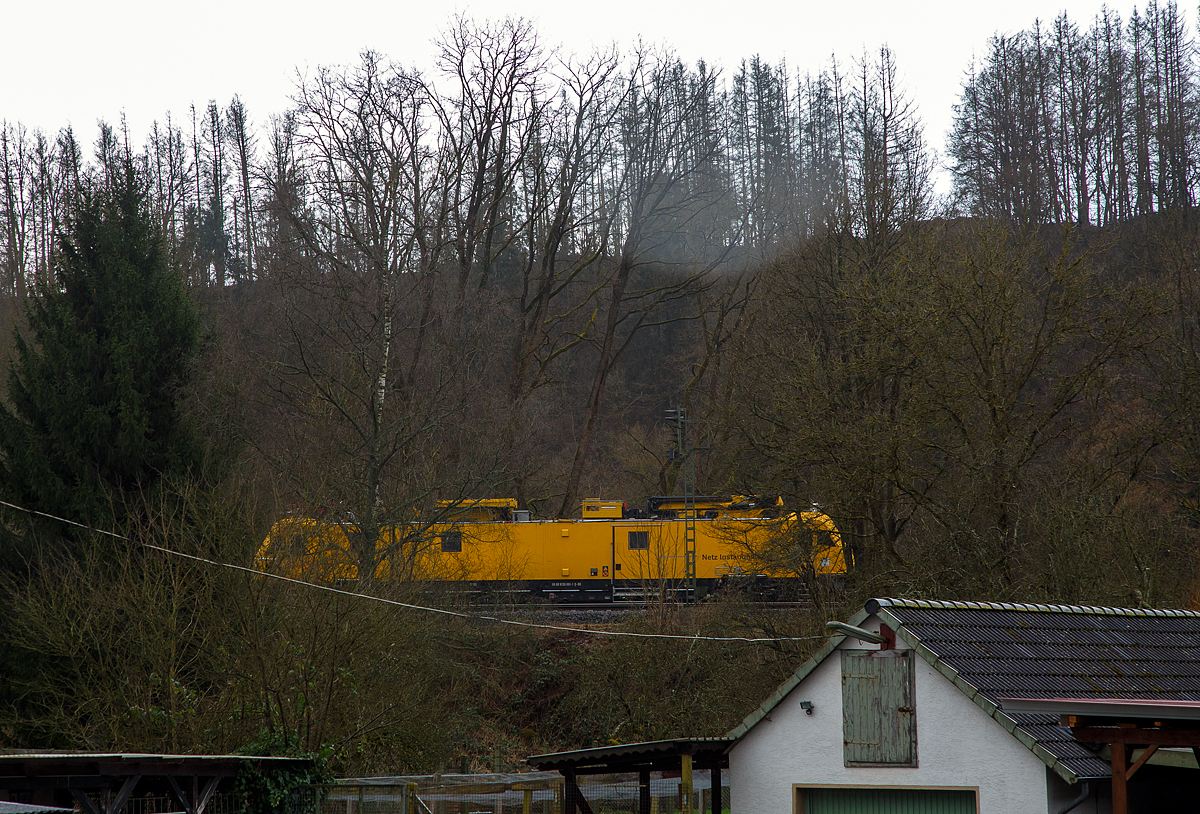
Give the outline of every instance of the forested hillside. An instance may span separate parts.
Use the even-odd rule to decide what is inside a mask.
[[[569,56],[524,22],[455,20],[442,37],[439,62],[419,71],[377,52],[308,75],[288,111],[249,111],[237,98],[158,123],[144,145],[119,126],[51,134],[0,124],[0,282],[10,374],[0,429],[3,516],[0,648],[0,747],[327,752],[348,772],[504,767],[522,753],[657,737],[719,734],[743,717],[812,647],[826,618],[872,594],[1170,607],[1195,604],[1200,500],[1200,220],[1200,56],[1176,6],[1154,4],[1082,24],[1064,17],[992,39],[966,72],[954,129],[939,159],[888,48],[802,76],[752,57],[727,74],[645,47]],[[581,497],[629,499],[676,492],[678,473],[663,409],[684,406],[699,422],[698,493],[779,494],[793,507],[819,503],[856,554],[846,589],[786,618],[727,597],[695,610],[657,606],[628,628],[779,640],[768,643],[605,640],[475,623],[264,580],[244,571],[272,522],[287,514],[353,519],[362,573],[375,573],[380,529],[439,512],[438,501],[511,496],[540,518],[578,516]],[[354,588],[392,601],[427,603],[420,586],[399,578]],[[933,180],[941,160],[953,175],[953,195],[935,196]]]

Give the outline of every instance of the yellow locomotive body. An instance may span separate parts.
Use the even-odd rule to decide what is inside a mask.
[[[601,602],[648,596],[682,596],[693,587],[699,596],[731,582],[762,580],[836,579],[846,573],[846,556],[834,522],[818,510],[782,513],[777,500],[759,501],[736,496],[732,499],[703,497],[694,498],[695,581],[689,580],[686,509],[683,498],[651,498],[649,510],[628,511],[620,501],[584,500],[582,518],[534,522],[509,499],[441,502],[438,513],[449,522],[402,525],[383,529],[376,540],[377,579],[412,579],[437,584],[450,584],[467,591],[497,591],[561,601]],[[359,529],[354,523],[329,523],[306,518],[290,518],[277,522],[259,550],[259,566],[291,577],[326,582],[356,579],[359,567],[353,540]]]

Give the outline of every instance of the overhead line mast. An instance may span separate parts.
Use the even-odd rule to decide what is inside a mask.
[[[673,452],[676,456],[682,456],[679,472],[682,480],[684,503],[685,539],[685,582],[688,602],[696,599],[696,581],[697,577],[696,558],[695,447],[690,437],[689,428],[691,424],[685,408],[667,409],[664,416],[669,423],[674,423],[676,432],[676,445]]]

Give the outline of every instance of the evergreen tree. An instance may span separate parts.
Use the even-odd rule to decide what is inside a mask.
[[[17,356],[9,372],[9,404],[0,409],[0,488],[9,501],[83,522],[105,525],[120,520],[122,506],[133,493],[153,488],[165,474],[182,474],[194,468],[199,450],[181,415],[177,400],[177,388],[187,377],[190,360],[198,346],[199,319],[178,272],[169,265],[162,238],[149,213],[144,185],[128,157],[113,162],[103,180],[84,192],[68,233],[60,238],[51,280],[39,286],[27,309],[28,336],[16,335]]]

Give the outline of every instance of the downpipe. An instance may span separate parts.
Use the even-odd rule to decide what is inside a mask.
[[[1074,809],[1085,801],[1090,795],[1090,782],[1084,781],[1081,786],[1081,793],[1077,798],[1067,803],[1055,812],[1055,814],[1066,814]]]

